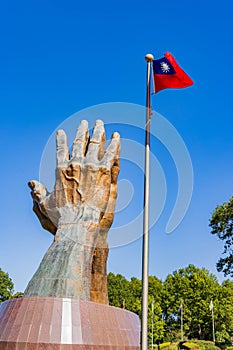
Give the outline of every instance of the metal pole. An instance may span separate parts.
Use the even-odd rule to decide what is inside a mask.
[[[145,58],[147,62],[147,82],[146,105],[146,120],[145,133],[146,131],[145,140],[145,166],[144,189],[144,209],[143,236],[143,241],[142,264],[142,309],[141,332],[141,342],[140,346],[141,350],[147,350],[148,346],[147,344],[148,310],[148,271],[149,249],[149,184],[150,152],[150,116],[151,112],[150,105],[150,85],[151,67],[151,63],[153,60],[153,55],[149,54]]]
[[[214,316],[214,311],[213,300],[212,303],[212,323],[213,337],[213,342],[215,342],[215,331]]]
[[[152,350],[153,350],[154,340],[154,300],[153,298],[152,305]]]
[[[183,306],[182,301],[180,305],[181,319],[181,341],[185,340],[184,339],[183,334]]]

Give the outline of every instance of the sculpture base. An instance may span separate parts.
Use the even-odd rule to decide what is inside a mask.
[[[85,301],[74,299],[41,297],[29,297],[10,300],[0,304],[0,350],[96,350],[135,350],[139,348],[140,330],[140,323],[137,315],[129,311],[111,306]]]

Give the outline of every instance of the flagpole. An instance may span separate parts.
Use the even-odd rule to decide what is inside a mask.
[[[153,350],[154,340],[154,298],[153,298],[151,306],[152,306],[152,342],[151,340],[152,346],[152,350]]]
[[[181,341],[185,340],[184,339],[184,335],[182,334],[184,334],[183,329],[183,305],[182,300],[180,305],[181,319]]]
[[[145,138],[145,166],[144,189],[144,201],[143,224],[143,240],[142,263],[142,309],[141,332],[141,337],[140,350],[147,350],[148,346],[147,342],[148,312],[148,274],[149,252],[149,196],[150,160],[150,128],[151,106],[150,100],[151,70],[151,63],[154,59],[152,54],[148,54],[144,57],[147,63],[147,70],[146,93],[146,115]]]
[[[213,342],[215,342],[215,329],[214,314],[214,308],[213,299],[211,299],[211,303],[212,305],[211,309],[212,315],[212,326],[213,338]]]

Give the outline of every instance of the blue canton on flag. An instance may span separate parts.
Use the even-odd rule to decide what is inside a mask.
[[[176,74],[176,73],[173,67],[169,61],[164,57],[160,59],[158,59],[153,61],[153,70],[154,74],[165,74],[167,75]]]

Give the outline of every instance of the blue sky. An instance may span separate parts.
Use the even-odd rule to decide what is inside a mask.
[[[233,141],[232,136],[232,55],[233,51],[232,36],[232,19],[233,3],[229,0],[218,1],[182,0],[152,1],[146,4],[141,1],[91,1],[87,2],[43,0],[39,2],[13,0],[1,5],[0,18],[1,35],[0,56],[0,105],[1,131],[0,148],[2,164],[0,175],[1,179],[1,228],[0,267],[12,276],[16,291],[23,291],[52,240],[50,234],[43,230],[34,215],[27,181],[39,178],[39,166],[43,150],[51,134],[66,118],[83,109],[98,104],[113,102],[124,102],[145,105],[145,77],[146,65],[144,57],[149,51],[158,59],[167,51],[171,51],[180,64],[196,83],[192,88],[163,91],[152,97],[153,108],[170,121],[182,137],[191,156],[194,174],[194,187],[192,200],[188,212],[179,227],[170,235],[165,234],[165,228],[175,200],[177,188],[177,180],[173,165],[163,148],[155,145],[153,152],[161,161],[168,183],[168,192],[164,211],[151,231],[150,246],[150,273],[163,279],[171,272],[190,263],[207,268],[222,281],[224,276],[216,271],[215,265],[223,249],[222,243],[210,234],[208,222],[214,208],[232,196],[233,165],[232,160]],[[129,277],[134,276],[141,278],[141,239],[133,243],[111,250],[107,270]],[[139,176],[135,192],[139,209],[133,206],[131,210],[140,210],[142,203],[141,193],[143,184]],[[132,138],[131,130],[125,129],[125,137]],[[122,164],[121,180],[128,168]],[[157,196],[152,192],[151,197]],[[132,177],[136,176],[133,170]]]

